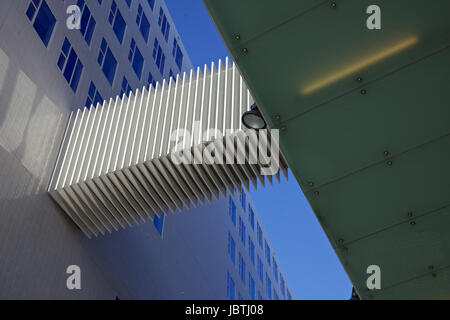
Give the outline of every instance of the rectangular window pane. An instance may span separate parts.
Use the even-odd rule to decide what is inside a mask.
[[[69,55],[69,56],[67,60],[66,66],[63,74],[68,83],[70,83],[72,75],[75,65],[77,58],[77,56],[74,50],[72,48]]]
[[[141,22],[140,27],[140,31],[146,43],[148,40],[149,36],[150,24],[147,18],[144,13]]]
[[[91,17],[88,27],[85,37],[85,39],[88,45],[90,45],[92,37],[95,27],[96,23],[95,20]]]
[[[36,9],[34,5],[30,2],[29,6],[26,12],[26,14],[30,21],[33,19]]]
[[[110,84],[112,85],[114,79],[115,71],[116,73],[117,62],[110,49],[108,47],[107,52],[104,60],[103,67],[103,71]]]
[[[120,43],[122,43],[125,31],[126,25],[126,24],[119,10],[117,10],[116,17],[115,17],[113,29],[116,36]]]
[[[51,36],[56,20],[50,9],[45,1],[43,1],[35,19],[33,26],[41,39],[46,47],[47,46]]]
[[[141,77],[144,61],[143,57],[138,48],[136,48],[133,61],[133,68],[137,76],[139,80]]]
[[[164,221],[164,213],[161,213],[160,215],[160,219],[155,213],[153,222],[156,229],[161,236],[162,234],[163,227]]]
[[[83,66],[80,61],[81,60],[78,60],[76,66],[72,79],[71,85],[70,85],[73,91],[76,92],[81,75],[83,67]]]

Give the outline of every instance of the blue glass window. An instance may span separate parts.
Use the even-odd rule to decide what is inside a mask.
[[[131,87],[130,87],[128,82],[125,76],[124,75],[122,82],[121,91],[121,98],[124,94],[128,96],[131,91]]]
[[[83,65],[79,59],[74,49],[72,48],[70,43],[67,38],[65,38],[62,46],[60,55],[57,63],[58,67],[63,73],[63,75],[73,91],[76,92],[83,68]]]
[[[277,283],[278,281],[278,266],[276,262],[274,257],[272,258],[273,270],[274,278]]]
[[[153,78],[153,76],[151,72],[149,72],[148,77],[148,82],[149,88],[152,84],[153,87],[156,87],[156,83]]]
[[[231,219],[233,224],[236,226],[236,206],[230,195],[229,200],[229,215]]]
[[[262,261],[259,255],[257,257],[257,261],[258,273],[260,281],[263,281],[263,274],[264,274],[263,270],[264,270]]]
[[[262,231],[261,227],[259,223],[257,223],[257,237],[258,243],[262,249],[263,244],[263,240],[262,240],[263,238]]]
[[[176,39],[174,37],[174,40],[172,54],[175,59],[175,61],[177,65],[181,72],[183,59],[183,54],[181,48],[178,43]]]
[[[271,281],[267,273],[266,274],[266,293],[268,297],[269,300],[272,300],[272,286]]]
[[[113,30],[120,44],[123,40],[126,27],[126,24],[119,10],[115,1],[113,1],[111,7],[110,13],[108,17],[108,19],[109,23],[113,26]]]
[[[161,213],[159,218],[155,213],[153,220],[153,222],[154,226],[160,235],[162,236],[164,221],[164,213]]]
[[[100,104],[103,102],[103,98],[102,97],[98,91],[94,83],[91,81],[85,106],[89,109],[93,105],[95,108],[99,102]]]
[[[140,32],[144,39],[146,43],[148,42],[150,29],[150,24],[145,14],[144,12],[143,14],[143,9],[141,5],[139,5],[138,10],[136,21],[137,25],[139,26]]]
[[[285,283],[284,279],[280,274],[280,287],[282,296],[285,297]]]
[[[126,3],[129,8],[131,5],[132,0],[125,0]]]
[[[246,233],[246,227],[244,223],[244,222],[240,216],[239,217],[239,236],[244,247],[245,247]]]
[[[90,45],[92,37],[93,34],[95,29],[96,23],[87,5],[86,5],[84,0],[78,0],[77,5],[78,5],[80,9],[82,14],[81,18],[80,31],[84,38],[87,44]]]
[[[147,0],[149,5],[152,10],[153,10],[155,2],[155,0]]]
[[[242,207],[245,212],[246,206],[246,194],[244,190],[242,188],[241,190],[241,194],[240,198]]]
[[[267,241],[265,239],[265,252],[266,260],[269,266],[271,265],[271,259],[270,259],[271,257],[270,248]]]
[[[239,271],[239,275],[243,283],[245,284],[245,280],[246,266],[245,261],[240,252],[239,255],[239,259],[238,263]]]
[[[117,61],[112,52],[108,46],[106,41],[103,37],[101,44],[100,49],[97,60],[99,64],[102,68],[102,70],[109,83],[112,85],[114,80],[115,74],[117,67]]]
[[[289,290],[287,290],[287,300],[292,300],[292,298],[291,294]]]
[[[128,57],[128,59],[131,63],[134,70],[139,80],[141,78],[144,61],[144,59],[139,49],[138,48],[134,39],[132,39],[130,45],[130,49]]]
[[[98,91],[94,83],[94,82],[91,81],[91,83],[89,86],[88,97],[87,95],[86,102],[86,108],[90,109],[92,105],[96,108],[98,103],[103,103],[103,99],[99,92]]]
[[[249,253],[250,259],[253,264],[255,264],[255,246],[252,240],[251,239],[250,235],[248,238],[249,246]]]
[[[32,23],[35,30],[39,36],[46,47],[47,47],[53,31],[56,21],[56,19],[47,4],[45,0],[34,0],[29,2],[30,3],[26,12],[27,16]]]
[[[161,6],[159,14],[158,24],[161,28],[161,31],[167,43],[169,35],[170,31],[170,25],[166,16],[162,8]]]
[[[228,253],[233,264],[235,264],[235,242],[230,232],[228,232]]]
[[[251,300],[255,300],[255,282],[249,271],[249,276],[248,274],[249,280],[249,295]]]
[[[230,300],[234,300],[235,298],[235,285],[233,280],[228,271],[227,273],[227,298]]]
[[[249,204],[249,220],[251,228],[254,230],[254,219],[255,215],[253,210],[251,206]]]
[[[153,57],[158,68],[161,74],[163,75],[164,72],[165,56],[160,45],[158,41],[155,37],[153,53]]]

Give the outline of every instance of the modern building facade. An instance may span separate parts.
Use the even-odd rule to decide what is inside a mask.
[[[125,94],[137,88],[156,86],[156,82],[189,70],[192,66],[164,2],[159,0],[82,0],[76,1],[36,0],[6,1],[0,3],[0,273],[0,298],[119,299],[259,299],[292,298],[292,293],[247,194],[238,192],[207,204],[158,218],[135,227],[94,239],[87,239],[64,214],[47,192],[70,112],[79,107],[91,108],[106,99]],[[81,290],[68,290],[66,268],[77,264],[81,270]],[[76,4],[81,10],[80,29],[69,29],[72,11],[66,9]]]

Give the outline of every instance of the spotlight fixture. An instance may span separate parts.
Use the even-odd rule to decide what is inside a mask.
[[[266,123],[256,104],[253,104],[250,108],[250,110],[245,112],[242,116],[241,120],[245,127],[252,129],[258,130],[266,128]]]

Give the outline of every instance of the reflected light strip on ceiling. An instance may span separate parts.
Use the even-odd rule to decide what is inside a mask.
[[[418,42],[418,37],[412,36],[403,40],[388,48],[378,52],[373,55],[358,61],[339,70],[306,86],[301,90],[301,94],[306,95],[316,91],[333,83],[359,70],[369,66],[387,57],[395,54],[413,45]]]

